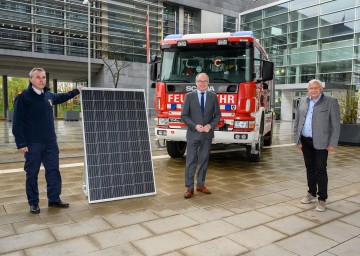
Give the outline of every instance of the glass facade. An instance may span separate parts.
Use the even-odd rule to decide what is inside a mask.
[[[270,55],[270,59],[275,62],[275,72],[276,84],[293,84],[306,83],[315,77],[326,83],[346,85],[359,85],[360,11],[360,0],[293,0],[245,14],[240,14],[240,30],[252,30]]]
[[[200,33],[201,31],[200,10],[190,9],[185,8],[181,6],[173,6],[165,4],[164,3],[163,26],[163,38],[171,34],[189,34]],[[182,8],[183,12],[179,11],[180,8]],[[183,17],[180,17],[181,13],[183,13]],[[181,31],[180,27],[184,28]]]
[[[83,0],[56,0],[52,1],[42,0],[0,0],[0,48],[79,57],[88,57],[88,10],[86,5],[82,4]],[[119,0],[106,2],[94,1],[91,5],[91,58],[101,58],[105,51],[110,49],[124,55],[125,60],[135,62],[146,62],[146,23],[147,7],[149,7],[150,46],[152,54],[159,54],[159,43],[162,38],[161,30],[162,24],[162,7],[158,5],[156,1]]]
[[[236,26],[236,18],[234,17],[223,15],[223,32],[236,32],[237,27]]]

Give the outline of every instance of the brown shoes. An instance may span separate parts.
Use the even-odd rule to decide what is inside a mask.
[[[207,194],[211,194],[211,191],[207,189],[204,185],[202,185],[197,187],[196,186],[196,191],[201,192]]]
[[[194,190],[188,189],[185,194],[184,197],[186,199],[187,199],[191,198],[194,194]]]

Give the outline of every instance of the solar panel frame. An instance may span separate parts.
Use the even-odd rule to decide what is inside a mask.
[[[83,189],[88,198],[89,203],[94,203],[145,196],[156,195],[155,179],[150,139],[150,135],[145,100],[145,92],[141,89],[105,88],[84,87],[81,91],[82,118],[85,164],[84,181]]]

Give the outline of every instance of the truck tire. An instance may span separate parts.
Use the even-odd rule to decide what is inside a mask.
[[[264,139],[264,146],[271,146],[272,144],[272,139],[273,123],[273,117],[272,115],[271,130],[267,133],[265,134]]]
[[[259,150],[257,154],[252,154],[251,151],[251,145],[247,145],[246,147],[246,151],[247,159],[249,162],[259,162],[259,161],[261,157],[261,149]]]
[[[264,137],[262,136],[261,135],[260,142],[258,145],[258,153],[256,154],[252,154],[251,151],[251,145],[247,145],[246,148],[247,160],[250,162],[259,162],[259,161],[261,158],[262,151],[264,143]]]
[[[166,145],[168,154],[171,158],[179,158],[183,157],[186,150],[186,142],[178,141],[166,141]]]
[[[271,129],[264,137],[264,146],[271,146],[272,144],[272,127]]]

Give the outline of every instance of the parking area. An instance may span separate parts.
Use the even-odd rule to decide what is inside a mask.
[[[61,198],[71,204],[69,209],[47,208],[46,187],[43,171],[39,176],[41,213],[37,215],[29,213],[24,187],[23,156],[16,152],[11,133],[11,123],[0,120],[0,254],[11,255],[205,255],[326,255],[360,255],[360,146],[341,146],[329,154],[328,168],[329,178],[329,195],[326,212],[315,212],[315,204],[301,204],[300,200],[307,192],[304,163],[301,153],[292,143],[291,122],[275,122],[273,146],[265,148],[260,163],[248,163],[244,148],[217,147],[211,154],[206,184],[213,194],[209,195],[196,193],[192,199],[184,199],[184,174],[185,158],[173,159],[168,157],[165,149],[158,149],[152,141],[152,151],[157,195],[93,204],[89,204],[82,190],[84,166],[82,127],[81,122],[65,122],[59,119],[56,124],[61,156],[63,187]],[[150,120],[150,131],[152,140],[154,123]]]

